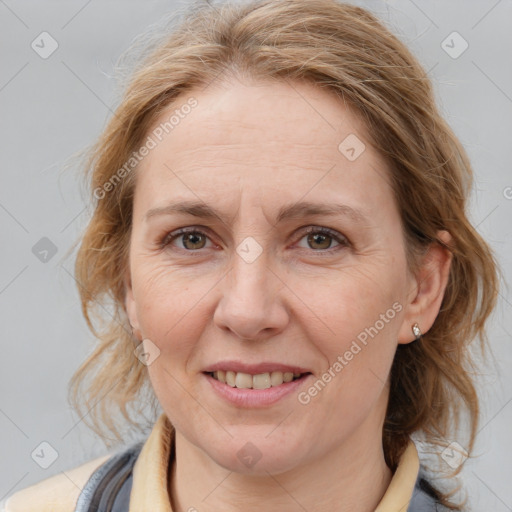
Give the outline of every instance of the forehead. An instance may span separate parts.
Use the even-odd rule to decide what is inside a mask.
[[[278,145],[292,145],[303,146],[304,150],[311,149],[312,145],[330,147],[336,156],[340,138],[351,133],[357,134],[362,138],[367,138],[364,125],[359,116],[343,103],[343,99],[314,84],[303,82],[242,82],[235,80],[231,82],[222,82],[191,90],[177,98],[156,121],[152,129],[164,126],[173,112],[179,111],[191,97],[198,103],[189,113],[180,116],[179,122],[161,136],[166,141],[179,147],[180,154],[190,150],[195,151],[210,144],[222,145],[225,152],[230,150],[229,145],[246,144],[263,148]],[[191,129],[196,136],[189,137]]]
[[[193,194],[237,193],[243,187],[261,195],[272,191],[292,199],[299,194],[309,193],[308,199],[342,190],[354,197],[365,194],[371,196],[369,189],[389,188],[386,167],[381,157],[370,145],[364,124],[359,116],[336,95],[310,83],[282,82],[258,82],[244,83],[234,81],[213,84],[205,88],[195,88],[177,98],[158,118],[147,134],[155,140],[156,145],[138,167],[137,189],[142,188],[138,193],[159,202],[165,201],[171,189],[190,198]],[[184,108],[192,98],[195,103],[194,108]]]

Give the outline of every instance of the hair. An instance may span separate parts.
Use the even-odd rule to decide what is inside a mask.
[[[472,374],[476,365],[470,344],[477,337],[483,354],[488,346],[484,326],[496,303],[499,271],[492,252],[467,218],[468,200],[474,174],[464,148],[438,111],[428,75],[407,47],[367,10],[332,0],[270,0],[217,5],[198,3],[189,6],[181,22],[157,41],[134,68],[120,103],[99,139],[90,148],[84,168],[94,212],[80,241],[75,267],[82,310],[88,326],[99,342],[70,380],[69,399],[80,415],[83,405],[92,419],[91,428],[106,441],[108,432],[121,442],[114,410],[121,413],[130,426],[138,427],[139,411],[133,419],[126,407],[136,407],[149,380],[146,367],[134,355],[134,341],[126,313],[124,277],[128,262],[136,172],[118,174],[142,144],[159,115],[196,86],[207,86],[216,80],[235,76],[261,80],[311,83],[337,96],[363,120],[371,143],[390,166],[390,177],[402,221],[409,267],[416,270],[429,245],[442,242],[436,238],[439,229],[450,232],[452,260],[447,285],[440,311],[431,329],[415,342],[398,346],[391,369],[389,398],[382,439],[386,463],[394,472],[412,434],[421,431],[432,446],[446,446],[459,425],[459,415],[466,412],[469,438],[465,451],[472,453],[479,417],[479,402]],[[461,505],[450,501],[455,491],[436,491],[440,502],[452,510],[462,510]],[[102,314],[111,305],[108,318]]]

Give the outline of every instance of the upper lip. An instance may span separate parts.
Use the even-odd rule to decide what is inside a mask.
[[[277,362],[263,362],[256,364],[250,364],[238,361],[230,360],[220,361],[205,368],[202,372],[212,372],[220,370],[245,373],[255,375],[265,373],[270,373],[274,371],[280,371],[284,373],[288,372],[297,373],[310,373],[310,370],[299,366],[285,364]]]

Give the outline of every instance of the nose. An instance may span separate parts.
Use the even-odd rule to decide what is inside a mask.
[[[289,314],[284,302],[286,286],[273,269],[269,268],[267,258],[262,254],[254,261],[248,262],[235,253],[232,268],[226,275],[222,285],[222,297],[218,304],[214,314],[214,322],[219,328],[229,331],[239,339],[248,340],[261,340],[273,337],[283,330],[289,322]]]

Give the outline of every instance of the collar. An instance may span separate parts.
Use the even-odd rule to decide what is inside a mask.
[[[139,512],[143,510],[151,510],[155,512],[172,512],[168,491],[168,474],[169,462],[174,455],[174,438],[175,430],[165,414],[163,412],[156,422],[139,455],[133,469],[133,483],[130,498],[129,512]],[[410,440],[408,445],[402,456],[390,483],[375,512],[405,512],[412,497],[419,470],[419,457],[414,443]]]

